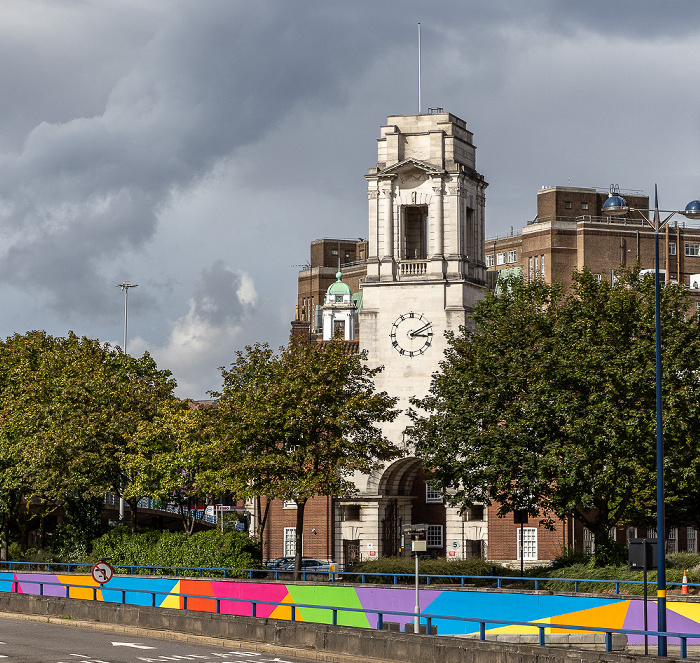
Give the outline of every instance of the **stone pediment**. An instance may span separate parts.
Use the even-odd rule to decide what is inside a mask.
[[[384,169],[377,174],[381,176],[402,173],[412,170],[420,170],[427,174],[441,174],[447,172],[442,168],[437,167],[432,164],[413,158],[408,158],[390,166]]]

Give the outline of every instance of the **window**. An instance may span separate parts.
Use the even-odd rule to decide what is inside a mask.
[[[696,318],[700,323],[700,302],[696,302]]]
[[[696,243],[685,243],[684,248],[685,246],[685,256],[700,256],[700,244]]]
[[[284,557],[290,557],[295,556],[296,552],[296,528],[292,527],[284,527]]]
[[[336,256],[338,255],[338,251],[337,249],[333,249],[332,251],[331,249],[331,255]]]
[[[533,257],[529,257],[528,262],[528,277],[530,281],[534,278],[533,265]]]
[[[629,545],[631,539],[636,538],[637,538],[637,528],[633,527],[628,527],[626,531],[626,544]]]
[[[432,488],[429,484],[426,484],[426,503],[442,503],[443,499],[441,490]]]
[[[602,279],[602,275],[600,274],[594,274],[594,277],[597,283],[601,283]]]
[[[689,527],[686,531],[687,533],[687,544],[686,546],[688,551],[695,553],[697,552],[697,530]]]
[[[484,521],[484,505],[474,505],[466,510],[463,515],[463,521]]]
[[[295,500],[284,500],[283,503],[283,509],[297,509],[297,504]]]
[[[581,209],[584,210],[588,210],[588,204],[587,202],[583,202],[582,204],[581,202]]]
[[[428,525],[426,536],[426,544],[428,548],[441,548],[443,545],[443,525]]]
[[[678,539],[677,534],[678,530],[674,527],[669,529],[668,534],[666,545],[666,550],[667,554],[676,553],[678,550]]]
[[[541,277],[544,281],[545,278],[545,254],[541,255]]]
[[[501,265],[505,264],[506,257],[506,253],[498,253],[496,256],[496,263],[497,265]]]
[[[509,252],[508,250],[507,261],[509,263],[515,263],[517,260],[517,250],[510,250]]]
[[[486,255],[486,267],[493,267],[494,265],[494,255],[492,254],[488,254],[490,255]]]
[[[537,560],[537,528],[526,527],[517,529],[516,559],[520,561],[521,535],[521,530],[523,534],[523,560]]]
[[[675,256],[677,253],[676,247],[676,243],[674,242],[669,242],[668,248],[669,250],[669,255],[671,255]]]
[[[343,522],[344,521],[359,521],[361,518],[361,509],[360,505],[344,505],[341,512]]]
[[[648,528],[647,531],[647,538],[656,539],[657,537],[657,529],[655,528]]]
[[[535,278],[539,278],[540,273],[539,260],[539,256],[535,256],[534,261],[534,268]]]
[[[609,537],[611,541],[617,541],[617,531],[616,527],[611,527],[609,530]]]
[[[564,202],[564,208],[567,209],[572,209],[572,203],[570,202]]]
[[[583,532],[583,550],[584,554],[589,555],[593,555],[595,548],[595,535],[588,528],[584,527]]]

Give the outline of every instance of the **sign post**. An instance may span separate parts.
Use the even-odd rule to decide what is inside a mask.
[[[416,524],[414,525],[405,525],[402,527],[404,534],[410,535],[411,543],[411,549],[414,554],[415,560],[415,607],[414,611],[417,615],[414,619],[414,633],[419,633],[420,618],[419,589],[418,560],[418,552],[427,552],[427,542],[426,538],[427,532],[427,524]]]

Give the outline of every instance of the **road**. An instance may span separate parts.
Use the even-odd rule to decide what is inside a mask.
[[[86,625],[51,623],[45,618],[41,620],[17,619],[3,615],[0,619],[0,663],[159,663],[168,661],[202,663],[309,663],[310,659],[291,657],[282,654],[235,647],[227,647],[205,644],[204,640],[187,642],[177,639],[183,637],[174,633],[172,639],[167,637],[153,637],[140,628],[126,633],[121,629],[105,629]]]

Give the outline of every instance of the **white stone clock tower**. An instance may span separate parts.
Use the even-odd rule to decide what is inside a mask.
[[[369,205],[369,242],[366,280],[363,285],[363,305],[359,320],[360,349],[367,351],[370,365],[383,365],[385,370],[376,377],[376,388],[400,398],[399,407],[405,411],[412,396],[424,397],[428,392],[432,374],[437,370],[446,350],[445,331],[458,332],[460,325],[469,325],[474,305],[484,295],[485,281],[484,236],[484,194],[487,183],[476,169],[475,147],[465,121],[449,113],[439,112],[426,114],[389,116],[378,140],[378,164],[367,174]],[[406,447],[406,457],[369,476],[355,478],[363,508],[361,546],[376,549],[380,555],[396,553],[382,550],[382,540],[387,540],[386,523],[390,499],[396,522],[410,523],[411,502],[406,493],[421,464]],[[411,420],[403,413],[383,430],[395,444],[404,447],[405,432]]]
[[[446,348],[445,332],[469,323],[474,304],[483,296],[485,283],[484,239],[484,193],[487,183],[476,170],[476,150],[464,121],[448,112],[402,116],[390,116],[378,142],[378,165],[367,174],[369,203],[369,244],[366,282],[363,286],[363,307],[360,318],[360,344],[367,352],[371,364],[386,367],[378,377],[377,387],[401,398],[400,407],[407,407],[409,397],[427,395],[432,373],[437,370]],[[395,442],[401,442],[408,418],[400,417],[387,431]]]

